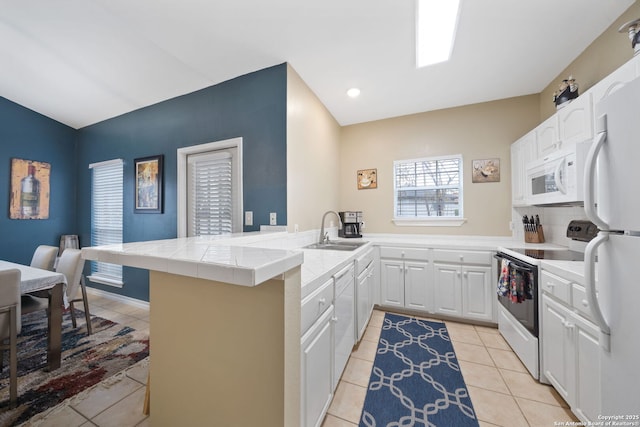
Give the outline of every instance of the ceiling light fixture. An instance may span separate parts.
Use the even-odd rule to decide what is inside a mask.
[[[416,0],[417,4],[416,17],[416,64],[418,68],[446,61],[449,59],[453,46],[459,13],[459,0]]]
[[[359,96],[360,94],[360,89],[356,88],[351,88],[347,91],[347,95],[352,98],[355,98]]]

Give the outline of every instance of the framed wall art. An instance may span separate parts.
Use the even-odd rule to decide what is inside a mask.
[[[162,213],[163,209],[163,155],[159,155],[142,158],[134,159],[135,179],[135,190],[134,213]]]
[[[357,170],[357,187],[360,191],[360,189],[373,189],[377,188],[377,169],[366,169],[362,170]]]
[[[50,180],[51,164],[44,162],[13,158],[11,161],[10,210],[9,215],[10,219],[49,219],[50,190]]]
[[[492,159],[474,160],[472,162],[473,166],[472,177],[472,183],[500,182],[500,158],[492,158]]]

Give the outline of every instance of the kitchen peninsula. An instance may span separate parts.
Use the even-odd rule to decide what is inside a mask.
[[[373,234],[365,236],[368,243],[353,251],[314,250],[304,246],[317,242],[318,230],[297,233],[277,232],[242,233],[237,235],[196,237],[83,248],[83,257],[89,259],[150,270],[151,417],[153,425],[173,425],[186,421],[188,425],[200,425],[204,419],[213,425],[238,425],[240,416],[245,425],[298,426],[303,415],[305,380],[302,359],[305,332],[311,329],[310,322],[303,328],[301,302],[313,307],[315,299],[324,297],[324,287],[338,273],[359,260],[373,248],[374,278],[366,295],[383,308],[409,310],[495,325],[495,263],[491,255],[501,246],[543,249],[562,248],[554,244],[529,244],[506,237],[474,236],[392,235]],[[425,266],[418,282],[401,285],[389,275],[400,262]],[[449,280],[459,272],[465,279]],[[402,304],[393,296],[397,294],[403,295]],[[474,278],[467,281],[464,272]],[[337,230],[331,230],[333,240]]]
[[[298,426],[300,418],[300,316],[302,251],[227,245],[219,235],[83,248],[83,258],[150,270],[150,330],[151,424],[155,426],[190,425],[224,425]]]

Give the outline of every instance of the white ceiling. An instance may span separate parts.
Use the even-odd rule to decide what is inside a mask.
[[[422,69],[415,69],[414,0],[103,0],[0,0],[0,95],[76,129],[260,69],[288,61],[340,123],[344,125],[539,92],[632,4],[634,0],[462,0],[456,40],[451,61]],[[358,99],[347,98],[345,91],[356,85],[363,92]],[[619,42],[627,43],[625,34]]]

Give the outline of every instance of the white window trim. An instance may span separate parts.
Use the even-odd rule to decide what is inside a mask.
[[[395,218],[392,220],[395,225],[403,227],[414,226],[426,226],[445,227],[449,227],[462,226],[467,220],[466,218],[450,217],[452,218],[442,217],[435,217],[431,218],[417,218],[413,219],[399,218]]]
[[[86,277],[88,278],[87,279],[94,283],[98,283],[110,286],[119,288],[123,288],[124,286],[124,282],[120,280],[116,280],[100,275],[90,275]]]
[[[438,156],[399,160],[394,161],[393,172],[393,210],[394,216],[392,221],[396,226],[405,227],[418,227],[422,226],[437,227],[459,227],[468,221],[464,216],[464,211],[463,207],[464,203],[463,193],[464,181],[464,163],[462,154]],[[454,217],[418,217],[412,218],[396,217],[395,214],[397,210],[397,200],[396,179],[395,172],[397,163],[419,162],[426,160],[431,161],[445,159],[451,159],[454,158],[460,158],[460,184],[459,188],[460,194],[462,216]]]
[[[241,182],[237,186],[239,201],[239,205],[234,218],[234,224],[237,224],[242,230],[243,218],[243,190],[242,179],[243,173],[242,169],[243,161],[242,155],[243,151],[242,147],[243,141],[242,137],[238,137],[229,139],[192,146],[177,149],[177,231],[178,237],[187,237],[187,176],[188,171],[187,162],[188,156],[192,154],[197,154],[205,152],[237,147],[238,176]]]

